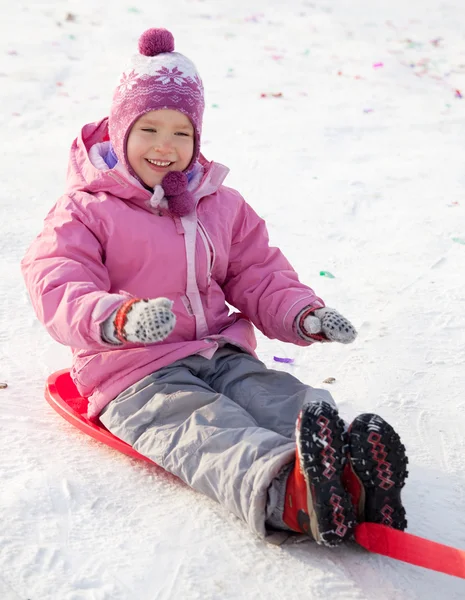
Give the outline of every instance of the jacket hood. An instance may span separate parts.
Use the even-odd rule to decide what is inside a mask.
[[[73,142],[71,147],[68,167],[66,193],[80,191],[90,193],[105,192],[126,200],[147,202],[152,196],[152,192],[144,187],[139,181],[130,174],[124,166],[119,163],[112,169],[108,168],[104,170],[95,166],[89,156],[90,150],[95,144],[109,141],[108,124],[108,116],[99,121],[84,125],[79,135]],[[229,169],[221,164],[207,161],[201,154],[199,161],[204,169],[204,175],[197,189],[203,188],[201,196],[213,193],[220,187],[228,173]]]

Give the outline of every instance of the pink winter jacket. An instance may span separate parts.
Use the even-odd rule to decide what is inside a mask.
[[[91,147],[108,139],[107,119],[85,126],[71,148],[66,192],[46,216],[43,230],[29,248],[22,262],[22,271],[37,316],[53,337],[73,350],[72,377],[80,393],[89,398],[89,418],[96,418],[104,407],[122,391],[145,376],[177,360],[193,354],[211,355],[221,344],[232,343],[254,355],[256,342],[252,323],[268,337],[304,346],[309,344],[300,338],[294,327],[295,316],[306,306],[323,307],[323,303],[310,288],[299,282],[297,274],[279,250],[269,246],[265,223],[236,191],[221,185],[228,172],[224,166],[201,158],[205,173],[193,192],[197,202],[196,211],[185,217],[174,217],[164,208],[150,206],[152,194],[118,165],[111,170],[102,162],[96,167],[88,156]],[[173,310],[177,319],[175,329],[164,342],[148,345],[128,343],[118,347],[101,340],[101,324],[128,297],[154,298],[166,297],[174,301]],[[241,311],[230,313],[226,302]]]

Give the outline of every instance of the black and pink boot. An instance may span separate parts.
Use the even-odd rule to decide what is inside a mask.
[[[342,480],[343,470],[346,459],[346,433],[344,423],[335,409],[325,401],[310,404],[303,408],[298,417],[296,427],[296,458],[294,467],[287,479],[283,521],[291,530],[309,535],[320,545],[335,546],[352,537],[355,520],[354,511],[349,493],[344,489]]]
[[[362,414],[355,418],[348,431],[348,459],[344,471],[344,485],[351,495],[359,522],[370,522],[382,524],[403,531],[407,526],[404,508],[401,501],[401,492],[408,474],[406,468],[408,461],[404,446],[395,430],[379,416],[374,414]]]

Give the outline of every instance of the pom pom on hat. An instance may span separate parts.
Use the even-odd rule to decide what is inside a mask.
[[[164,53],[173,52],[174,50],[174,38],[170,31],[163,28],[151,28],[146,31],[140,36],[138,45],[140,54],[144,55],[149,57]]]
[[[187,176],[184,172],[178,171],[171,171],[164,176],[161,184],[164,190],[166,196],[171,196],[180,194],[186,190],[188,185],[188,180]]]
[[[180,171],[171,171],[164,176],[161,184],[168,202],[168,207],[171,213],[179,217],[187,215],[194,209],[195,203],[195,199],[192,193],[187,190],[188,179],[185,173]]]
[[[171,213],[177,216],[181,217],[186,215],[190,213],[194,208],[195,204],[195,200],[193,195],[190,191],[186,191],[177,196],[168,197],[168,206]]]

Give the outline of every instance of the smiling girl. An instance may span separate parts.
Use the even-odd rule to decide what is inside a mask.
[[[84,126],[71,151],[66,192],[47,215],[43,230],[23,258],[22,270],[37,316],[55,339],[73,349],[72,377],[81,395],[89,398],[89,418],[99,419],[111,432],[198,491],[223,504],[260,536],[305,534],[320,544],[331,546],[351,538],[356,521],[375,521],[403,530],[407,522],[399,494],[407,474],[405,450],[393,428],[377,415],[359,415],[347,429],[329,392],[308,386],[287,373],[269,369],[257,358],[254,325],[270,338],[303,346],[328,342],[352,343],[357,336],[353,325],[335,310],[329,308],[299,277],[279,249],[269,245],[266,224],[236,191],[223,185],[229,169],[200,155],[204,99],[202,82],[192,61],[175,51],[173,36],[164,29],[150,29],[141,36],[139,50],[115,91],[109,118]]]

